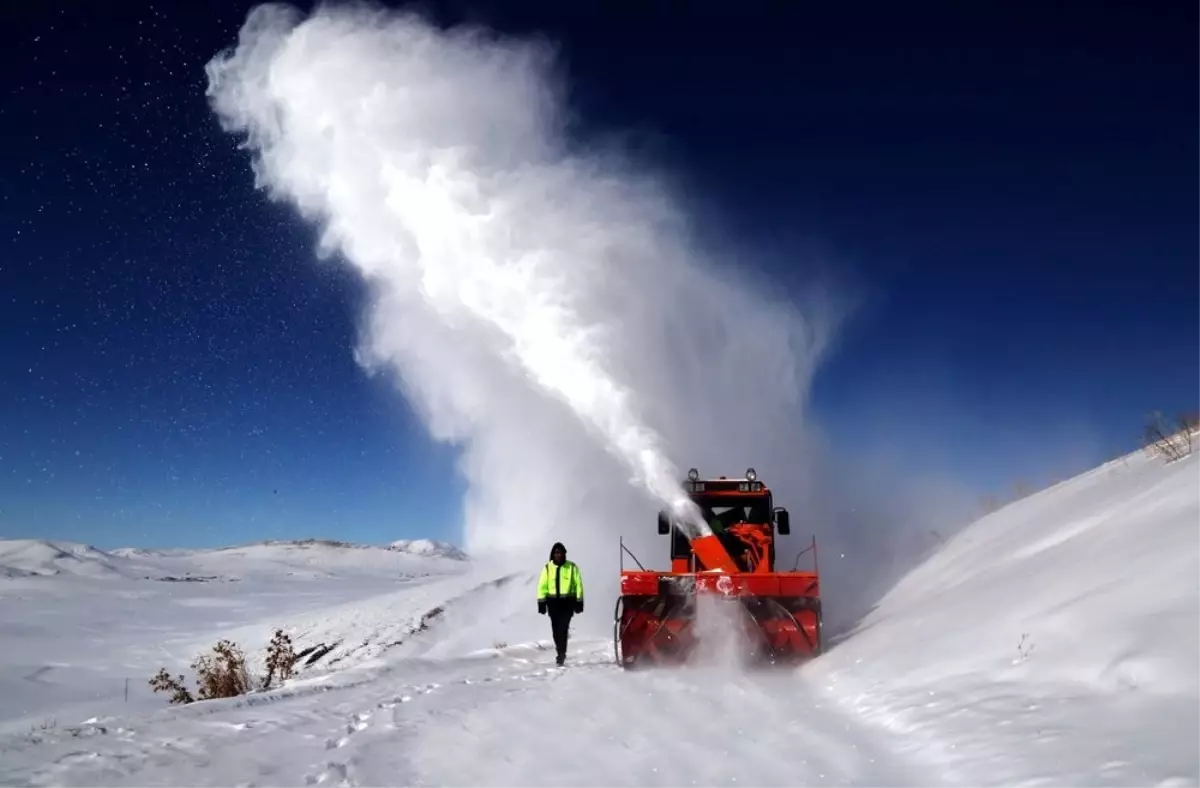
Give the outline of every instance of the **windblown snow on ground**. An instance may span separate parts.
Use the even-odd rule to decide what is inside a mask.
[[[533,568],[407,555],[391,570],[381,558],[317,547],[326,560],[296,563],[304,548],[265,546],[241,563],[191,556],[109,555],[121,576],[20,575],[0,580],[0,694],[8,731],[0,739],[0,783],[75,785],[401,785],[972,784],[1196,785],[1200,782],[1197,666],[1200,659],[1200,469],[1194,456],[1172,463],[1135,454],[1020,501],[972,524],[894,587],[849,637],[802,669],[746,674],[715,668],[625,673],[614,665],[609,641],[578,639],[566,668],[554,668],[546,621],[535,614]],[[337,644],[280,689],[172,708],[144,684],[160,664],[184,673],[186,662],[221,636],[237,639],[258,659],[276,625],[292,634],[298,648]],[[221,580],[186,582],[138,579],[121,560],[199,572],[225,567]],[[610,617],[612,599],[593,599],[583,615]],[[121,676],[131,675],[131,700],[123,701]],[[594,557],[588,572],[617,571]],[[364,557],[356,575],[349,555]],[[281,566],[308,567],[291,576]]]
[[[466,575],[472,566],[459,558],[451,545],[439,551],[428,545],[415,555],[406,546],[366,547],[327,541],[261,543],[213,550],[153,550],[127,547],[106,552],[84,544],[20,538],[0,542],[0,731],[24,730],[113,712],[126,713],[162,707],[162,697],[153,696],[146,682],[161,667],[190,674],[189,663],[223,637],[233,638],[259,659],[276,626],[312,634],[314,645],[340,644],[326,656],[336,660],[349,646],[324,616],[338,614],[348,602],[362,616],[361,600],[372,600],[389,622],[402,620],[388,605],[398,591],[409,604],[420,604],[424,586]]]

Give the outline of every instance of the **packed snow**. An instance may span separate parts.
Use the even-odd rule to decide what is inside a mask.
[[[400,551],[325,543],[272,543],[212,551],[97,550],[83,545],[25,540],[0,543],[0,634],[6,647],[0,652],[0,784],[83,785],[535,784],[540,785],[1048,784],[1195,785],[1200,781],[1200,628],[1200,489],[1196,456],[1174,462],[1133,454],[1010,505],[965,528],[894,587],[858,626],[824,655],[801,668],[740,672],[715,666],[628,673],[616,666],[608,639],[576,636],[566,668],[554,667],[548,625],[533,606],[536,568],[441,556],[439,550]],[[187,663],[222,637],[246,647],[253,673],[261,673],[264,648],[277,627],[309,654],[286,685],[237,698],[170,706],[146,684],[159,667],[191,676]],[[578,556],[587,575],[616,571],[615,556]],[[589,599],[584,617],[610,617],[613,599]]]

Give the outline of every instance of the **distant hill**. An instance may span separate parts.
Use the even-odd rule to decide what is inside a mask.
[[[31,539],[0,539],[0,578],[68,576],[102,578],[215,580],[267,575],[327,577],[361,574],[381,576],[411,576],[457,570],[453,567],[469,558],[462,550],[450,544],[428,539],[399,540],[387,545],[362,545],[326,539],[272,540],[237,546],[197,549],[163,549],[124,547],[106,551],[81,543],[59,540]]]
[[[0,577],[17,577],[71,575],[94,578],[117,577],[127,576],[122,566],[125,562],[121,558],[86,544],[68,541],[36,539],[10,539],[0,541]]]
[[[404,539],[393,541],[387,548],[391,550],[421,556],[446,558],[454,560],[468,560],[468,555],[457,547],[448,543],[427,539]]]

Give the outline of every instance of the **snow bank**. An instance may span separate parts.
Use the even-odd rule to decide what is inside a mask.
[[[1044,779],[1054,783],[1088,782],[1150,784],[1178,778],[1195,785],[1200,774],[1200,716],[1197,678],[1200,661],[1200,488],[1196,455],[1172,464],[1134,454],[1011,505],[974,523],[896,585],[864,620],[855,633],[806,671],[847,709],[905,738],[912,753],[972,782],[989,784]]]

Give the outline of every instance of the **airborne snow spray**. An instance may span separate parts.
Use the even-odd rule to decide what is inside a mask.
[[[538,48],[489,45],[470,33],[446,34],[413,16],[328,8],[304,22],[289,8],[268,4],[251,11],[236,49],[213,60],[208,67],[211,101],[227,130],[246,133],[260,182],[323,226],[323,245],[338,252],[388,294],[375,310],[374,328],[387,331],[388,310],[416,309],[502,360],[541,392],[566,405],[593,435],[624,463],[636,481],[701,533],[709,531],[679,491],[679,471],[667,460],[658,435],[638,419],[630,392],[606,365],[605,325],[585,319],[576,302],[604,269],[604,238],[577,237],[574,231],[594,223],[590,205],[573,196],[584,175],[547,134],[554,108],[529,91],[539,88],[536,72],[544,55]],[[421,346],[383,347],[390,338],[377,336],[372,350],[403,367],[411,366]],[[511,147],[515,140],[527,140],[524,150]],[[381,26],[368,25],[369,17],[387,22]]]
[[[698,255],[686,215],[647,166],[629,161],[610,146],[581,153],[567,131],[572,121],[551,48],[537,40],[507,38],[475,28],[440,29],[415,14],[365,6],[320,6],[310,17],[289,6],[269,4],[251,10],[234,46],[207,64],[209,101],[225,129],[246,138],[258,185],[319,227],[322,253],[344,259],[370,286],[357,355],[362,366],[390,373],[433,437],[461,448],[460,471],[468,483],[463,509],[468,551],[544,548],[562,535],[572,553],[594,561],[614,550],[618,534],[661,552],[646,494],[676,512],[700,536],[710,532],[679,489],[682,475],[669,456],[704,469],[799,468],[804,444],[799,407],[824,338],[788,304],[774,302]]]

